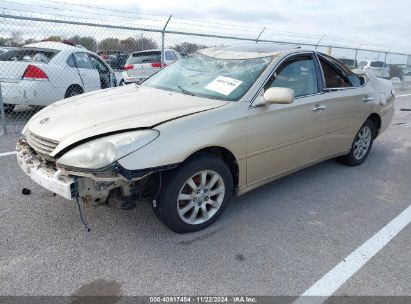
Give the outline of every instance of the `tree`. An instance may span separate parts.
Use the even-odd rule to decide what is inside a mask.
[[[130,37],[126,39],[120,41],[119,50],[122,51],[130,53],[136,50],[137,44],[137,43],[136,39]]]
[[[97,50],[97,41],[92,37],[82,37],[78,35],[75,35],[69,39],[73,44],[77,45],[81,45],[85,47],[87,49],[94,52]]]
[[[55,36],[51,36],[42,40],[42,41],[46,41],[61,42],[63,40],[60,36],[54,35]]]
[[[22,33],[20,32],[13,32],[8,40],[7,46],[18,47],[16,46],[21,46],[23,43]]]
[[[187,42],[183,42],[181,43],[176,45],[172,47],[175,50],[181,54],[190,54],[195,52],[200,49],[204,48],[208,47],[207,46],[199,44],[191,43]]]
[[[24,45],[25,45],[37,42],[37,40],[33,38],[29,38],[24,41]]]
[[[119,48],[120,43],[119,39],[115,38],[104,38],[98,45],[98,49],[101,50],[118,50]]]
[[[156,42],[152,39],[141,36],[136,40],[136,44],[135,51],[139,51],[146,50],[154,49],[158,48],[158,46]]]

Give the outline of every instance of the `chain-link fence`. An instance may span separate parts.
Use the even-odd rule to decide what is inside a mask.
[[[394,52],[362,45],[355,47],[324,37],[309,36],[298,39],[289,35],[283,37],[279,34],[264,29],[260,31],[253,29],[248,30],[216,24],[217,29],[211,30],[201,25],[175,21],[170,17],[158,22],[143,22],[115,23],[49,16],[4,13],[0,15],[0,134],[20,132],[29,118],[40,109],[56,101],[79,94],[100,89],[140,82],[163,67],[199,49],[207,47],[257,43],[273,43],[299,46],[328,53],[341,60],[352,68],[372,68],[379,77],[391,79],[397,90],[404,90],[411,86],[410,56],[405,52]]]

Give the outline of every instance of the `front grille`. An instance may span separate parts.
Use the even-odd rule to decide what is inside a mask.
[[[40,153],[48,155],[56,148],[59,143],[58,141],[47,139],[39,136],[31,132],[27,132],[29,133],[26,136],[26,140],[29,145],[35,150]]]

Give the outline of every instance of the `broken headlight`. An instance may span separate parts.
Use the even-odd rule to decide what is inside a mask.
[[[140,130],[137,131],[121,133],[100,138],[91,141],[80,145],[65,153],[57,162],[60,165],[71,167],[89,169],[101,169],[111,164],[115,161],[143,147],[158,137],[160,133],[156,130]]]

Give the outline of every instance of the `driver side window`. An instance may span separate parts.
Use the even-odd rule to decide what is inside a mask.
[[[271,87],[281,87],[293,89],[295,97],[300,97],[317,93],[319,92],[318,87],[316,68],[313,60],[311,56],[300,56],[291,59],[283,63],[276,71],[272,80],[266,84],[265,90]]]

